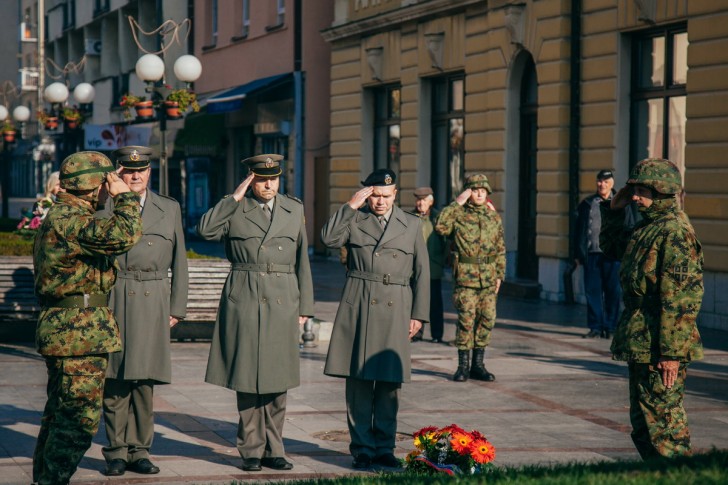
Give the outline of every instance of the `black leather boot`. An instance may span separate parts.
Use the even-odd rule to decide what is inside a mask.
[[[495,376],[491,373],[489,373],[483,364],[485,348],[474,348],[473,351],[473,359],[472,366],[470,370],[470,377],[476,380],[487,381],[495,381]]]
[[[452,379],[457,382],[464,382],[468,380],[468,369],[470,364],[469,360],[470,354],[469,350],[458,350],[458,367]]]

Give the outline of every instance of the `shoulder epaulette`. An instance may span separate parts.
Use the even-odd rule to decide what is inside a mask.
[[[291,199],[303,205],[303,204],[302,200],[296,197],[289,194],[283,194],[290,199]]]

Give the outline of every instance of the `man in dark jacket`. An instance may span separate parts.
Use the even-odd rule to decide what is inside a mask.
[[[110,302],[118,323],[124,350],[110,356],[104,392],[104,415],[108,444],[102,450],[107,463],[106,476],[124,475],[127,466],[133,471],[144,474],[156,474],[161,470],[148,459],[154,434],[153,393],[155,384],[167,384],[171,382],[171,359],[170,330],[186,313],[188,285],[188,269],[180,206],[176,200],[155,193],[147,188],[151,173],[150,158],[152,149],[142,146],[128,146],[116,150],[112,155],[121,169],[122,180],[135,192],[141,195],[142,239],[127,253],[116,258],[120,268]],[[170,269],[173,278],[167,277]]]
[[[395,175],[391,170],[379,169],[368,176],[360,190],[331,217],[322,229],[320,240],[330,248],[337,249],[345,246],[348,250],[347,264],[348,272],[341,303],[336,315],[324,371],[326,375],[345,378],[348,426],[351,437],[350,451],[354,458],[353,468],[368,468],[372,463],[395,468],[400,464],[393,454],[397,425],[397,416],[401,383],[411,380],[410,340],[429,318],[429,261],[419,217],[403,211],[394,205],[396,194]]]
[[[596,176],[596,192],[583,200],[577,207],[576,254],[576,264],[584,267],[584,285],[587,304],[587,320],[589,331],[583,338],[595,338],[599,337],[610,338],[614,331],[619,313],[621,293],[619,282],[619,261],[603,253],[600,247],[599,240],[601,224],[600,202],[612,199],[614,180],[612,171],[603,169]]]

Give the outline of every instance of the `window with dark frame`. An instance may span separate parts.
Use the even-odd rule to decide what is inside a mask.
[[[374,169],[391,169],[399,178],[400,164],[400,134],[401,112],[401,87],[396,85],[374,89],[374,96],[374,165]]]
[[[76,4],[75,0],[71,0],[64,4],[63,11],[63,29],[65,30],[70,29],[75,27],[76,9]]]
[[[672,161],[684,172],[684,158],[685,148],[687,59],[688,39],[685,25],[681,24],[639,33],[632,38],[631,108],[630,167],[640,160],[651,157],[667,158]]]
[[[465,79],[462,73],[435,78],[431,80],[432,132],[431,183],[437,206],[441,207],[451,202],[463,190],[464,168],[464,83]]]
[[[110,0],[95,0],[94,7],[93,16],[95,17],[105,13],[109,12],[110,8]]]
[[[241,36],[246,38],[249,34],[250,22],[250,0],[242,0],[242,27]]]

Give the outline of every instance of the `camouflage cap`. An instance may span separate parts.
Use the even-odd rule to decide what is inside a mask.
[[[68,156],[62,163],[60,169],[60,183],[61,187],[67,190],[91,190],[97,188],[105,181],[106,173],[113,171],[113,166],[108,157],[101,153],[93,151],[82,151]]]
[[[150,167],[150,160],[152,153],[151,148],[140,146],[125,146],[112,152],[112,158],[122,167],[129,170],[144,170]]]
[[[473,174],[466,178],[464,189],[484,188],[490,193],[492,192],[491,188],[489,184],[488,179],[486,175],[481,173]]]
[[[249,171],[260,177],[279,177],[282,173],[281,161],[285,158],[281,155],[275,154],[262,154],[242,160],[242,163],[248,167]]]
[[[640,184],[652,188],[658,193],[670,195],[679,193],[682,188],[682,178],[679,168],[672,162],[665,159],[653,158],[650,158],[639,161],[632,170],[630,177],[627,181],[627,184]]]

